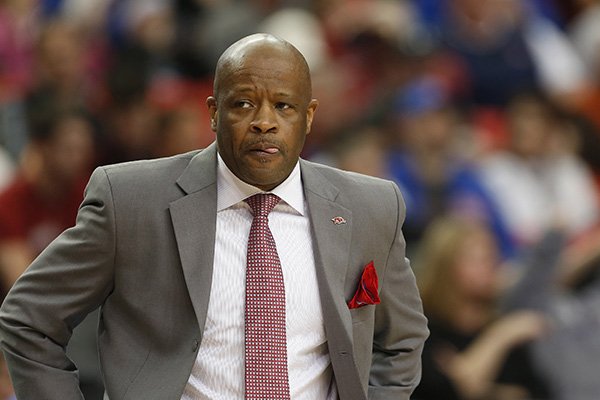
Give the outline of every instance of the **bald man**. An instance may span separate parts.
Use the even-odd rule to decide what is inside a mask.
[[[268,35],[258,34],[241,39],[224,52],[215,70],[214,95],[206,100],[217,142],[205,149],[168,158],[100,167],[92,174],[76,223],[49,246],[16,283],[0,310],[1,341],[18,399],[81,399],[76,368],[64,353],[72,331],[87,313],[101,306],[98,334],[100,359],[106,387],[105,399],[297,399],[316,400],[408,399],[420,378],[420,357],[427,329],[414,279],[405,256],[405,246],[401,230],[405,210],[398,188],[391,182],[332,169],[299,158],[319,102],[312,98],[309,69],[302,55],[289,43]],[[269,212],[256,208],[267,203],[271,204]]]

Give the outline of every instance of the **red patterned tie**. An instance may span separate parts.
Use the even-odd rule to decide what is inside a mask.
[[[287,363],[285,293],[282,270],[275,243],[268,225],[268,215],[281,199],[275,195],[271,194],[257,194],[245,200],[250,207],[254,216],[249,235],[247,254],[245,322],[245,392],[247,400],[290,399]]]

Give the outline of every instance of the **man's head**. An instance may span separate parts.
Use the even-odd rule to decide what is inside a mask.
[[[43,175],[44,180],[50,180],[56,190],[62,190],[62,186],[69,186],[76,182],[89,172],[93,162],[93,124],[85,112],[75,108],[57,109],[51,107],[47,110],[47,114],[31,122],[30,147],[32,152],[39,162],[40,171]]]
[[[270,35],[256,34],[242,39],[228,48],[218,60],[214,83],[214,95],[207,99],[212,128],[216,133],[219,153],[230,170],[240,179],[263,190],[271,190],[287,178],[296,164],[310,128],[318,102],[312,98],[309,68],[302,54],[289,43]]]

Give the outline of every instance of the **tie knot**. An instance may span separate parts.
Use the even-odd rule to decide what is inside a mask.
[[[278,203],[279,203],[280,199],[279,197],[273,194],[267,193],[259,193],[248,198],[244,200],[250,207],[254,216],[267,216]]]

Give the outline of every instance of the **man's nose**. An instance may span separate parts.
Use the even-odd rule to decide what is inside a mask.
[[[264,104],[259,106],[251,123],[251,128],[252,132],[257,133],[272,133],[277,131],[278,126],[274,108],[268,104]]]

